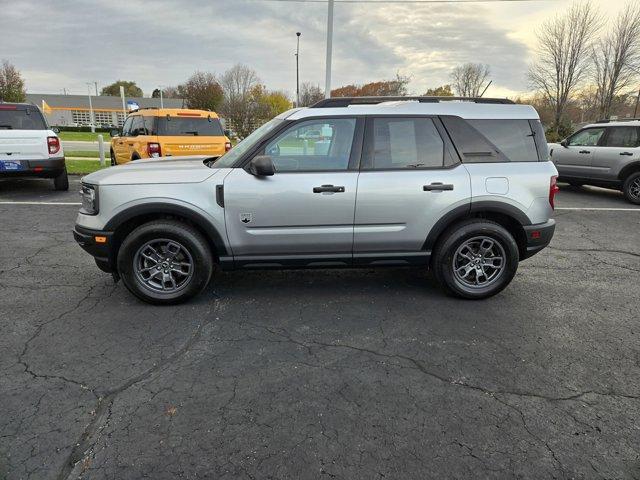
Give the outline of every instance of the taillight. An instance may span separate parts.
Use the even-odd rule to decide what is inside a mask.
[[[60,142],[58,137],[47,137],[48,148],[49,154],[56,154],[60,149]]]
[[[555,197],[556,193],[560,190],[557,184],[557,176],[552,176],[550,180],[549,198],[549,202],[553,210],[554,208],[555,210]]]
[[[228,152],[232,147],[231,142],[225,142],[225,152]]]
[[[149,157],[160,157],[161,155],[161,148],[159,143],[148,143],[147,148],[147,152]]]

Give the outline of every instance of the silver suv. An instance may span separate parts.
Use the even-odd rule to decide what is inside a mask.
[[[604,121],[586,126],[558,144],[549,144],[551,158],[558,169],[561,180],[576,186],[591,185],[622,190],[627,200],[635,204],[640,204],[640,120],[617,122]]]
[[[200,157],[143,160],[93,173],[82,180],[82,205],[73,234],[80,245],[95,258],[98,267],[120,279],[135,296],[154,304],[178,303],[202,291],[210,281],[216,263],[223,269],[409,266],[431,269],[444,290],[459,297],[475,299],[491,296],[505,288],[514,277],[519,263],[549,245],[556,225],[552,217],[557,171],[551,161],[538,115],[532,107],[498,99],[441,98],[435,97],[369,98],[328,98],[309,108],[293,109],[264,124],[219,160]]]

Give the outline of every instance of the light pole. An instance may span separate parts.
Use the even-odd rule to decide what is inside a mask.
[[[299,79],[299,49],[301,32],[296,32],[297,40],[297,47],[295,57],[296,55],[296,107],[300,107],[300,102]]]
[[[91,90],[91,86],[94,84],[91,82],[87,82],[89,102],[90,116],[90,120],[91,132],[95,134],[95,122],[93,109],[92,105]]]
[[[325,98],[330,98],[331,94],[331,72],[332,50],[333,22],[334,0],[328,0],[327,30],[326,60],[325,94]]]

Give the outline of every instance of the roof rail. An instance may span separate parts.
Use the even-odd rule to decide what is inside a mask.
[[[504,98],[465,97],[442,96],[366,96],[362,97],[334,97],[321,100],[309,108],[331,108],[346,107],[352,105],[373,105],[385,102],[400,101],[416,101],[422,103],[437,103],[445,101],[462,101],[478,103],[495,104],[515,104],[512,100]]]
[[[614,119],[601,119],[594,122],[595,123],[606,123],[615,122],[634,121],[639,121],[640,119],[640,118],[632,118],[624,117],[626,118]]]

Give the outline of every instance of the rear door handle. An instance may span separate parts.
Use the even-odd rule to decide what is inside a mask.
[[[633,153],[629,152],[621,152],[620,155],[625,156],[633,156]]]
[[[582,150],[578,152],[581,154],[588,154],[591,152],[587,150]]]
[[[450,191],[454,189],[454,188],[453,184],[444,184],[440,182],[435,182],[428,185],[424,185],[423,187],[423,191]]]
[[[322,193],[329,192],[340,193],[345,192],[345,187],[343,186],[325,185],[321,185],[323,186],[315,187],[313,189],[313,193]]]

